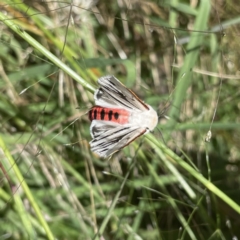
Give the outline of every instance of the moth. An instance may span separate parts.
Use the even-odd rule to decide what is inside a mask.
[[[147,133],[155,128],[158,122],[158,116],[155,110],[150,105],[146,104],[132,91],[123,85],[118,79],[113,76],[104,76],[98,79],[99,88],[94,93],[95,106],[92,107],[88,113],[89,119],[91,122],[90,130],[92,139],[89,143],[93,152],[104,158],[110,157],[113,154],[126,146],[140,136]]]

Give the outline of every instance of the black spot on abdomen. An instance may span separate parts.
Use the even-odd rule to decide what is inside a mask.
[[[109,121],[113,120],[112,119],[113,111],[111,109],[108,114]]]
[[[105,114],[105,112],[103,108],[100,114],[101,118],[101,120],[104,120]]]
[[[114,118],[117,120],[119,117],[119,113],[117,112],[114,113]]]

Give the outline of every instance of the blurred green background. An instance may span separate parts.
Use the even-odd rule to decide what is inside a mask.
[[[210,0],[194,1],[129,1],[125,0],[109,1],[0,1],[0,28],[0,148],[1,164],[6,172],[0,170],[0,239],[176,239],[237,239],[240,235],[240,177],[239,173],[240,159],[240,133],[239,112],[240,106],[239,65],[240,7],[237,0],[220,1]],[[140,138],[108,160],[100,159],[90,151],[88,143],[91,139],[89,130],[90,124],[86,112],[94,105],[93,92],[97,87],[97,78],[109,74],[115,76],[148,104],[158,111],[160,118],[158,128],[154,133]],[[205,142],[208,131],[211,136]]]

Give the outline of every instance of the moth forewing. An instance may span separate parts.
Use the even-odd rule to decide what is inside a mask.
[[[119,124],[110,122],[103,121],[93,120],[91,126],[91,131],[93,139],[90,143],[92,151],[96,153],[102,157],[107,157],[124,147],[134,140],[139,136],[145,133],[146,129],[147,128],[140,128],[137,126],[133,126],[130,124],[123,126]]]
[[[146,133],[146,129],[144,128],[140,128],[133,130],[128,133],[120,140],[119,141],[116,145],[109,149],[106,153],[106,157],[110,156],[115,153],[121,149],[125,147],[135,140],[137,138]]]
[[[98,105],[102,106],[102,105],[115,107],[117,106],[129,109],[131,110],[134,109],[143,111],[148,110],[148,105],[146,104],[137,97],[137,95],[127,88],[117,79],[113,76],[104,76],[99,79],[98,82],[100,86],[100,87],[96,92],[94,96],[95,101],[96,105]]]

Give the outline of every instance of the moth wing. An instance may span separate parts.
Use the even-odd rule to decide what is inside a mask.
[[[129,89],[124,86],[118,79],[113,76],[105,76],[98,79],[98,82],[100,86],[100,88],[95,92],[94,97],[96,105],[100,106],[109,107],[120,107],[129,109],[134,110],[146,111],[150,109],[149,108],[147,104],[140,100],[136,94]]]
[[[104,121],[94,120],[93,119],[91,126],[91,134],[93,138],[94,139],[90,142],[91,150],[96,153],[102,157],[106,158],[106,157],[110,156],[132,142],[133,141],[138,137],[142,135],[147,132],[147,128],[141,128],[134,126],[130,124],[121,125],[117,123]]]

